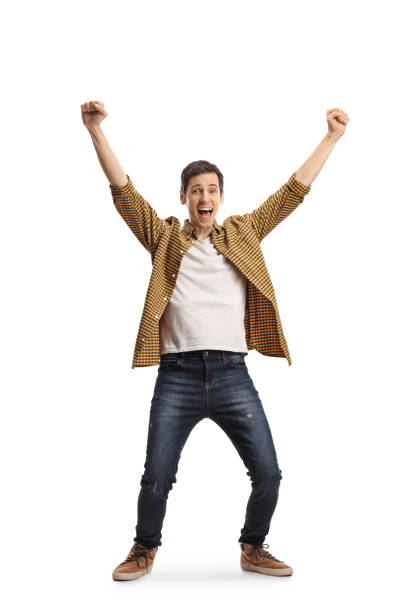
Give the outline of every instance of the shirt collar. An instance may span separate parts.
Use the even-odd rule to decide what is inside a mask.
[[[189,220],[188,218],[184,220],[184,224],[182,229],[188,236],[192,236],[192,235],[196,237],[196,234],[195,229],[193,225]],[[221,233],[222,229],[222,227],[218,224],[216,220],[214,218],[213,226],[217,232],[217,233]]]

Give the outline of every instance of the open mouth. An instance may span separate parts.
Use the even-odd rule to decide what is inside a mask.
[[[213,212],[213,208],[206,208],[202,209],[199,209],[198,212],[199,216],[205,219],[208,218],[206,219],[210,218]]]

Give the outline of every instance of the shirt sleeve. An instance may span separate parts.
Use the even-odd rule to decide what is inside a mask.
[[[257,236],[260,242],[303,201],[305,195],[309,193],[311,186],[306,186],[295,178],[295,171],[286,183],[277,191],[273,194],[269,196],[267,200],[249,214],[251,224]]]
[[[157,244],[164,229],[166,223],[164,219],[159,218],[156,212],[134,187],[128,174],[128,183],[122,187],[109,185],[113,199],[114,205],[131,230],[143,246],[151,253],[156,250]]]

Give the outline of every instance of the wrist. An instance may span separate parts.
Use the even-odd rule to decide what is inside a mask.
[[[93,125],[87,126],[88,131],[92,137],[93,134],[94,135],[99,135],[103,132],[101,127],[99,123],[98,125]]]
[[[324,138],[329,144],[334,144],[338,141],[341,136],[341,135],[334,134],[333,132],[327,132]]]

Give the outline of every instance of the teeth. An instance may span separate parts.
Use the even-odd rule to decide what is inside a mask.
[[[201,208],[203,209],[199,209],[197,210],[208,211],[212,211],[212,209],[208,208]]]

